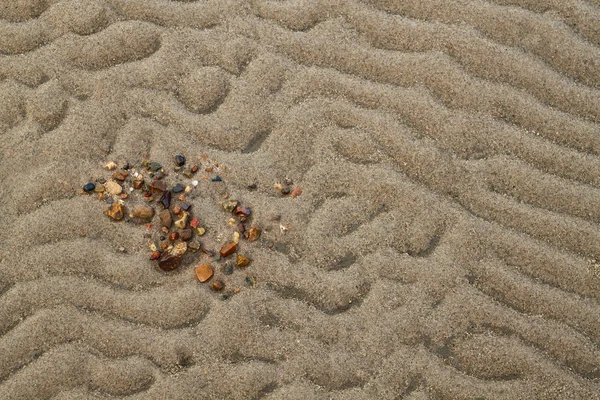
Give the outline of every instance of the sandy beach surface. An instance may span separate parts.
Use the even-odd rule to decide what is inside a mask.
[[[292,0],[288,1],[240,0],[0,0],[0,399],[501,399],[600,399],[600,2],[596,0]],[[152,182],[144,161],[162,163],[167,189],[181,182],[186,201],[206,233],[192,237],[207,251],[186,252],[177,269],[165,273],[151,257],[153,244],[161,249],[160,199],[149,202],[142,189],[129,191],[135,172]],[[221,206],[227,196],[252,210],[244,229],[259,226],[262,234],[253,243],[241,235],[237,251],[252,261],[245,267],[233,266],[237,256],[211,256],[241,228]],[[128,197],[81,193],[83,185],[124,172],[127,161],[132,167],[122,186]],[[134,207],[150,204],[155,215],[148,221],[129,217]],[[124,201],[124,219],[115,222],[106,213],[110,202]],[[198,282],[195,267],[209,262],[215,274],[207,283]],[[187,158],[181,171],[176,171],[175,154]],[[225,285],[220,292],[211,287],[218,279]],[[109,161],[118,164],[113,172],[104,168]]]

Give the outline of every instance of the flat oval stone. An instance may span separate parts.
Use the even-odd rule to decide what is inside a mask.
[[[83,186],[83,190],[87,192],[93,192],[96,186],[95,184],[90,182]]]
[[[136,206],[133,210],[133,215],[141,219],[150,219],[152,218],[154,214],[154,210],[151,206],[141,205],[140,206]]]
[[[179,193],[183,191],[184,190],[184,186],[178,183],[178,184],[175,185],[172,190],[173,193]]]
[[[109,181],[105,183],[105,188],[108,193],[112,195],[117,195],[121,193],[122,191],[122,186],[117,183],[113,181]]]
[[[165,254],[158,259],[158,263],[159,267],[160,268],[164,271],[171,271],[175,269],[179,266],[180,262],[180,257],[178,256],[173,255],[165,253]]]
[[[166,184],[164,181],[160,180],[156,180],[149,184],[150,191],[154,193],[167,191],[166,190]]]

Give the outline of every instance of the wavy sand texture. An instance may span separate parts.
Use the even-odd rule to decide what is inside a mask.
[[[600,398],[600,264],[600,79],[600,4],[595,0],[394,1],[390,0],[191,1],[142,0],[14,0],[0,4],[0,300],[0,398],[285,399],[435,399]],[[211,234],[229,234],[217,202],[225,192],[242,199],[255,210],[255,221],[267,229],[256,246],[246,248],[254,263],[230,278],[242,291],[225,302],[194,278],[192,264],[166,275],[149,262],[140,225],[109,222],[96,199],[75,193],[111,159],[121,163],[149,153],[151,159],[168,160],[179,151],[198,163],[202,152],[227,165],[223,183],[202,182],[192,202]],[[303,187],[305,193],[294,199],[277,195],[271,186],[287,176]],[[244,272],[258,277],[256,288],[244,286]],[[287,234],[271,218],[281,213]],[[245,189],[254,180],[259,190]]]

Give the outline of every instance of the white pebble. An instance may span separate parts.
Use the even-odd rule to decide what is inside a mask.
[[[197,180],[193,180],[195,181],[192,181],[192,183],[194,187],[198,185],[198,181]]]
[[[134,188],[129,188],[129,191],[132,192],[134,191]]]

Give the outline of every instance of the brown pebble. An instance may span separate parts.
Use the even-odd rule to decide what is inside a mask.
[[[172,224],[172,219],[171,212],[167,209],[165,209],[159,213],[159,217],[162,225],[164,226],[162,227],[170,228]]]
[[[171,271],[175,269],[179,266],[180,262],[180,257],[165,253],[158,260],[158,264],[160,268],[164,271]]]
[[[136,206],[133,210],[133,215],[138,218],[146,220],[146,219],[150,219],[153,217],[154,213],[154,209],[150,206],[144,205],[139,205],[141,206]]]
[[[292,192],[291,193],[291,198],[294,198],[302,194],[302,188],[300,186],[296,186]]]
[[[181,240],[186,241],[190,240],[192,236],[193,233],[191,229],[187,228],[188,229],[184,229],[180,230],[179,235]]]
[[[128,175],[128,173],[126,172],[116,171],[113,175],[113,179],[123,182]]]
[[[239,267],[245,267],[250,263],[250,259],[238,253],[236,261],[236,265]]]
[[[256,241],[259,237],[261,233],[261,231],[259,227],[257,226],[253,226],[249,229],[247,239],[252,242],[252,241]]]
[[[162,243],[161,244],[161,248],[164,250],[168,248],[168,243],[164,242]]]
[[[140,179],[133,181],[133,187],[138,190],[142,188],[144,184],[144,180],[143,179],[139,180]]]
[[[179,233],[177,232],[171,232],[169,236],[169,240],[174,241],[178,239],[179,237]]]
[[[282,187],[280,192],[282,193],[280,194],[286,195],[290,194],[291,191],[289,187],[287,185]]]
[[[166,190],[166,183],[162,180],[154,180],[149,186],[150,190],[154,193],[167,191]]]
[[[212,285],[213,289],[217,291],[221,291],[224,287],[225,285],[223,281],[219,279],[218,279],[214,281]]]
[[[121,195],[120,193],[120,198],[122,199],[126,199],[128,198],[128,194],[126,193],[122,193]]]
[[[205,167],[205,172],[211,172],[213,171],[213,167],[207,167],[206,169]]]
[[[159,258],[161,254],[159,251],[154,251],[152,254],[150,259],[153,260],[155,260]]]
[[[117,202],[116,202],[111,205],[107,212],[107,215],[111,218],[117,221],[119,221],[123,219],[124,215],[124,213],[122,205]]]
[[[236,251],[237,245],[235,242],[229,242],[224,244],[223,244],[219,252],[221,256],[222,257],[226,257]]]
[[[105,185],[105,189],[109,194],[113,195],[117,195],[121,193],[122,189],[121,185],[113,181],[108,181]]]
[[[195,268],[195,272],[197,279],[201,282],[205,282],[212,277],[213,273],[213,270],[210,264],[204,264]]]
[[[173,207],[173,214],[178,215],[180,214],[182,210],[180,205],[178,204]]]
[[[191,173],[196,173],[198,171],[198,167],[197,165],[193,165],[191,168]]]
[[[237,226],[238,231],[242,234],[245,232],[245,227],[243,223],[238,223]]]

